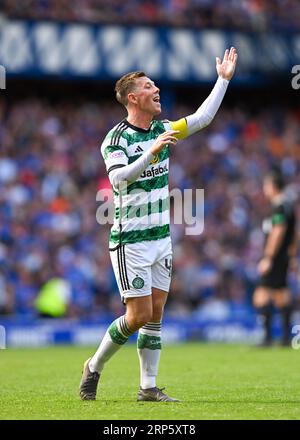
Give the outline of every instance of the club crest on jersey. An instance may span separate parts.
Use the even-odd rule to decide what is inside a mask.
[[[155,177],[166,172],[168,172],[168,168],[166,163],[163,168],[163,166],[155,167],[151,167],[151,169],[148,169],[144,171],[140,177],[142,178],[149,177]]]
[[[138,275],[133,279],[132,284],[135,289],[140,289],[144,287],[144,280],[140,277]]]
[[[151,162],[152,165],[153,163],[153,165],[158,163],[159,161],[159,156],[160,155],[156,154]]]

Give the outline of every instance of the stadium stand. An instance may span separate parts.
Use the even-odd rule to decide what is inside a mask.
[[[177,0],[134,0],[127,2],[116,0],[75,0],[71,2],[67,0],[25,0],[21,2],[17,0],[4,0],[3,11],[9,18],[45,19],[63,21],[76,21],[93,23],[158,24],[181,26],[188,26],[222,28],[236,28],[256,31],[273,30],[300,30],[300,3],[296,0],[245,0],[241,1],[237,0]]]

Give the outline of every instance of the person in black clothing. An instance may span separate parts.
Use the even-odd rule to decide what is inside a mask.
[[[287,279],[288,269],[296,264],[297,245],[296,230],[296,220],[293,203],[286,198],[284,194],[284,180],[279,172],[274,171],[270,173],[265,177],[263,187],[264,193],[267,199],[271,202],[272,210],[271,217],[264,220],[263,225],[263,230],[266,236],[263,256],[258,265],[258,271],[261,277],[257,287],[254,293],[253,302],[258,312],[263,318],[265,333],[264,341],[262,345],[267,346],[271,345],[272,341],[271,329],[272,313],[272,307],[274,306],[280,310],[282,317],[282,324],[283,328],[282,337],[282,345],[289,345],[290,335],[290,320],[292,308],[291,295],[287,285]]]

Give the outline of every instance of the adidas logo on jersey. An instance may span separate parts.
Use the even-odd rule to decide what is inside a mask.
[[[143,152],[143,149],[139,146],[138,146],[135,151],[135,153]]]

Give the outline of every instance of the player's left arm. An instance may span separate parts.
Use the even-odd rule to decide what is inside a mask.
[[[281,245],[283,241],[286,230],[286,218],[284,212],[278,212],[273,215],[272,222],[272,229],[268,237],[264,250],[264,254],[261,260],[258,265],[258,270],[262,275],[268,272],[271,268],[273,264],[273,261],[276,256]]]
[[[229,82],[233,75],[235,70],[238,56],[235,48],[232,46],[230,50],[226,50],[222,61],[217,56],[216,61],[216,67],[218,75],[218,78],[212,91],[208,97],[197,110],[196,112],[184,118],[182,118],[176,121],[170,121],[171,130],[178,130],[179,134],[175,137],[179,139],[183,139],[195,133],[210,124],[218,110],[226,92]]]
[[[282,243],[286,230],[286,225],[284,223],[280,224],[274,225],[271,232],[270,233],[265,247],[264,256],[266,258],[274,259]]]

